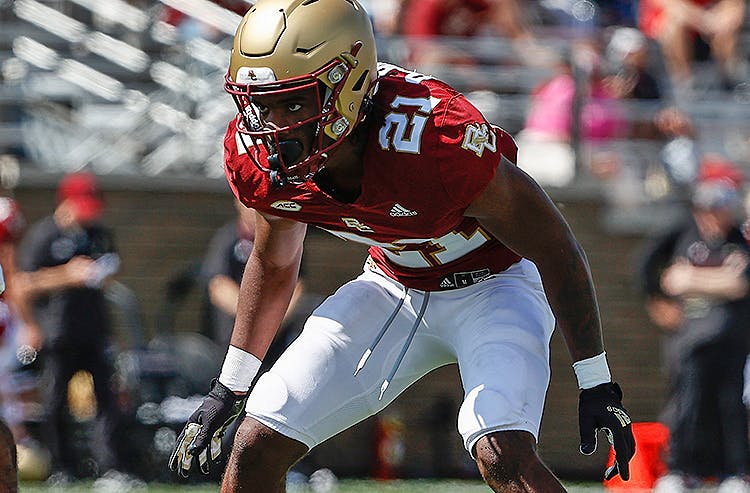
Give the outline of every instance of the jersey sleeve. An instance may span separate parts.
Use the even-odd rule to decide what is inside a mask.
[[[472,105],[463,95],[456,95],[449,102],[446,109],[435,123],[439,136],[439,141],[434,151],[439,167],[441,180],[446,194],[455,207],[464,210],[478,197],[495,175],[501,156],[505,155],[510,161],[515,162],[515,145],[508,134],[487,122],[479,110]]]

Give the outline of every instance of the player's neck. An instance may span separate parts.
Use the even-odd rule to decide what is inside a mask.
[[[325,167],[317,173],[314,179],[318,187],[332,197],[340,202],[349,203],[356,201],[361,192],[362,170],[362,165],[361,160],[348,160],[334,159],[334,157],[344,157],[340,155],[347,150],[339,148]]]
[[[347,203],[355,201],[360,196],[363,173],[363,153],[366,141],[362,138],[367,132],[356,131],[340,145],[330,157],[324,169],[316,175],[315,181],[319,188],[337,200]]]

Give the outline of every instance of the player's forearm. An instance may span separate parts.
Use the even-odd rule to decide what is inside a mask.
[[[585,254],[578,243],[571,238],[569,245],[558,249],[559,255],[545,257],[536,262],[543,280],[546,294],[573,362],[596,356],[604,351],[600,316],[594,288]]]
[[[595,356],[603,352],[603,346],[599,313],[589,268],[584,254],[571,229],[558,209],[540,186],[524,172],[504,159],[500,163],[496,176],[481,195],[467,209],[465,214],[477,218],[484,227],[513,251],[535,263],[540,272],[546,295],[573,360],[577,361]]]
[[[264,263],[252,255],[246,267],[240,289],[236,318],[230,344],[252,354],[262,360],[275,336],[280,326],[293,294],[298,271],[298,263],[281,267]]]

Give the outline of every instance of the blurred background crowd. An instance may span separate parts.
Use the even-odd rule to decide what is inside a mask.
[[[252,0],[0,0],[0,185],[0,259],[8,280],[8,320],[0,345],[0,407],[18,442],[22,473],[30,479],[68,481],[78,477],[113,479],[122,471],[144,480],[167,480],[166,460],[177,433],[221,363],[236,300],[236,284],[252,244],[252,223],[235,211],[223,178],[221,138],[236,109],[222,87],[234,30]],[[659,343],[679,326],[659,297],[665,294],[660,278],[665,264],[642,246],[654,235],[672,229],[695,212],[698,189],[720,182],[722,190],[701,191],[702,209],[730,206],[732,226],[741,232],[749,204],[746,179],[750,170],[750,17],[745,0],[365,0],[375,28],[380,60],[441,78],[466,94],[488,119],[514,135],[519,145],[519,165],[538,180],[559,204],[588,250],[599,287],[608,346],[615,347],[612,364],[634,400],[626,403],[637,421],[659,421],[670,389],[669,356]],[[404,401],[418,407],[421,424],[405,427],[395,405],[393,411],[340,439],[356,446],[347,458],[323,448],[302,474],[327,466],[340,474],[463,476],[475,474],[452,434],[456,400],[436,379],[421,386]],[[276,348],[280,350],[301,329],[301,321],[338,281],[357,272],[362,252],[344,253],[319,234],[310,232],[298,301]],[[543,456],[558,473],[587,478],[598,468],[563,458],[575,452],[575,423],[559,409],[575,407],[565,393],[576,394],[570,376],[559,371],[554,376],[542,440]],[[435,432],[428,440],[417,435],[422,428]],[[560,346],[552,357],[567,361]],[[557,429],[570,425],[572,439]],[[419,459],[404,462],[404,453]]]

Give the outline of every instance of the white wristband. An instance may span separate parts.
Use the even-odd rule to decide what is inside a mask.
[[[234,392],[247,392],[261,365],[261,361],[252,354],[234,346],[230,345],[228,349],[218,381]]]
[[[577,378],[579,389],[586,389],[594,387],[603,383],[611,382],[611,376],[606,357],[606,351],[593,357],[577,361],[572,365]]]

